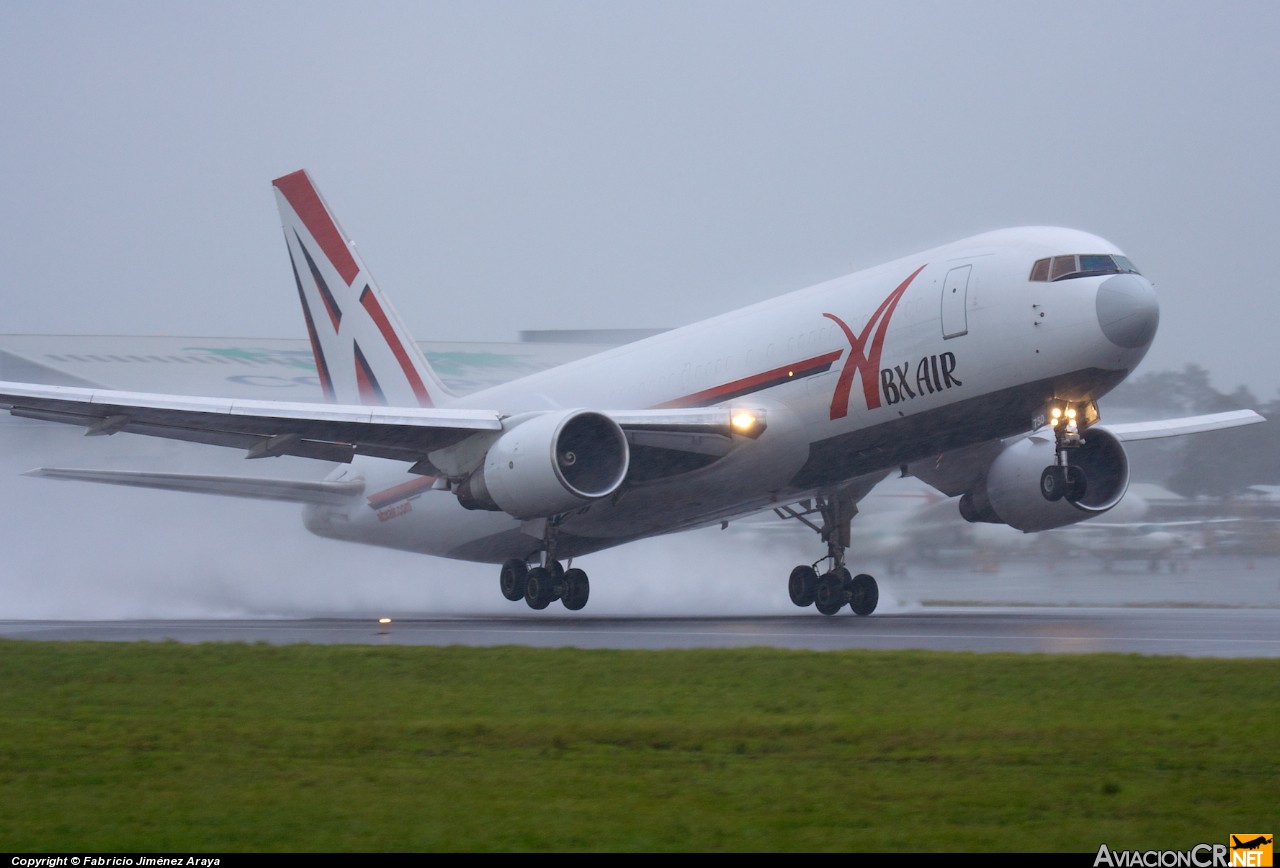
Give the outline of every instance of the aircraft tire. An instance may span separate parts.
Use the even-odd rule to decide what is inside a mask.
[[[1052,502],[1062,499],[1066,491],[1067,486],[1063,468],[1056,465],[1050,465],[1043,470],[1040,482],[1041,492],[1046,500]]]
[[[562,603],[566,609],[573,611],[581,610],[586,604],[589,598],[590,588],[587,574],[581,569],[573,568],[565,572],[563,579],[563,588],[561,596]]]
[[[868,616],[874,612],[878,604],[878,585],[872,576],[865,574],[859,574],[850,581],[849,585],[850,597],[849,604],[852,611],[858,616]]]
[[[817,574],[812,566],[801,565],[794,568],[790,574],[788,586],[790,598],[794,605],[801,607],[806,607],[814,603],[816,587],[818,579]]]
[[[500,589],[503,595],[507,600],[515,602],[524,599],[526,586],[528,569],[524,560],[512,558],[503,564],[500,574]]]
[[[834,573],[826,573],[818,580],[815,595],[815,606],[821,614],[830,616],[838,613],[843,607],[846,601],[842,577]]]
[[[548,570],[541,567],[537,567],[528,571],[525,594],[525,601],[530,608],[537,610],[545,609],[555,597],[552,577]]]

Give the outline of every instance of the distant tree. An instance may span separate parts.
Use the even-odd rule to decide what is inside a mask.
[[[1105,399],[1107,405],[1138,410],[1152,410],[1189,415],[1220,412],[1254,406],[1257,402],[1248,389],[1242,386],[1229,395],[1221,393],[1211,385],[1209,372],[1198,364],[1188,364],[1179,372],[1170,371],[1152,372],[1127,381],[1111,392]]]

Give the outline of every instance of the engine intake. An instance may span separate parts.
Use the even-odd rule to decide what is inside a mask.
[[[519,420],[488,449],[481,467],[474,471],[457,490],[458,500],[467,509],[499,510],[521,519],[550,517],[614,493],[627,475],[630,455],[625,434],[617,423],[602,413],[583,410],[545,412]]]
[[[1070,451],[1070,462],[1083,470],[1087,481],[1086,493],[1077,501],[1047,501],[1040,491],[1040,477],[1045,467],[1054,464],[1054,440],[1052,435],[1034,434],[1009,444],[993,461],[982,483],[962,497],[959,505],[962,517],[971,522],[1003,523],[1025,532],[1035,532],[1074,524],[1110,510],[1123,498],[1129,484],[1129,462],[1120,440],[1102,427],[1087,429],[1083,445]]]

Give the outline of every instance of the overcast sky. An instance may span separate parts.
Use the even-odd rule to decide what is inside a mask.
[[[1011,224],[1059,224],[1095,232],[1121,246],[1155,283],[1162,299],[1162,327],[1143,371],[1204,364],[1224,390],[1244,383],[1269,400],[1279,386],[1273,338],[1280,312],[1270,265],[1280,236],[1276,132],[1280,126],[1280,3],[1248,2],[661,2],[150,3],[0,2],[0,253],[7,287],[0,332],[300,337],[304,335],[269,181],[307,167],[419,339],[512,339],[521,328],[676,326],[948,240]]]
[[[1266,401],[1280,388],[1273,338],[1280,314],[1270,261],[1280,242],[1276,132],[1280,127],[1280,4],[1263,2],[673,2],[135,2],[0,1],[0,254],[6,287],[0,333],[305,337],[270,184],[272,178],[307,167],[415,335],[422,340],[512,340],[520,329],[674,326],[1002,225],[1059,224],[1095,232],[1118,244],[1157,283],[1163,324],[1144,370],[1204,364],[1224,391],[1245,383]],[[287,506],[50,483],[16,475],[36,463],[99,466],[117,448],[136,466],[193,470],[202,459],[222,472],[247,472],[237,455],[162,441],[113,439],[88,454],[77,430],[6,445],[0,515],[8,553],[0,615],[66,617],[512,608],[495,593],[495,570],[312,539]],[[740,540],[711,531],[627,547],[591,558],[596,614],[674,605],[694,611],[789,606],[777,589],[808,537],[764,557]]]

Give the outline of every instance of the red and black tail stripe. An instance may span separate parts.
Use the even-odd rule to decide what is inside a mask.
[[[367,500],[370,507],[376,510],[381,509],[394,503],[408,498],[430,489],[437,479],[430,476],[422,476],[367,496]]]
[[[311,274],[324,303],[335,333],[338,331],[342,316],[342,312],[335,298],[302,240],[295,231],[294,235],[307,262]]]
[[[398,337],[371,288],[367,284],[361,293],[359,301],[376,325],[383,338],[392,351],[420,406],[427,407],[434,406],[431,396],[416,369],[405,347]]]
[[[291,266],[305,321],[316,367],[323,393],[329,401],[336,401],[336,395],[328,367],[323,353],[310,309],[301,282],[292,250],[289,250]]]
[[[353,344],[357,384],[362,403],[366,405],[376,404],[386,406],[388,402],[373,372],[360,348],[357,342]]]
[[[299,170],[275,180],[273,185],[279,189],[320,247],[322,252],[333,265],[348,286],[352,284],[359,273],[359,267],[349,250],[332,218],[304,170]]]

